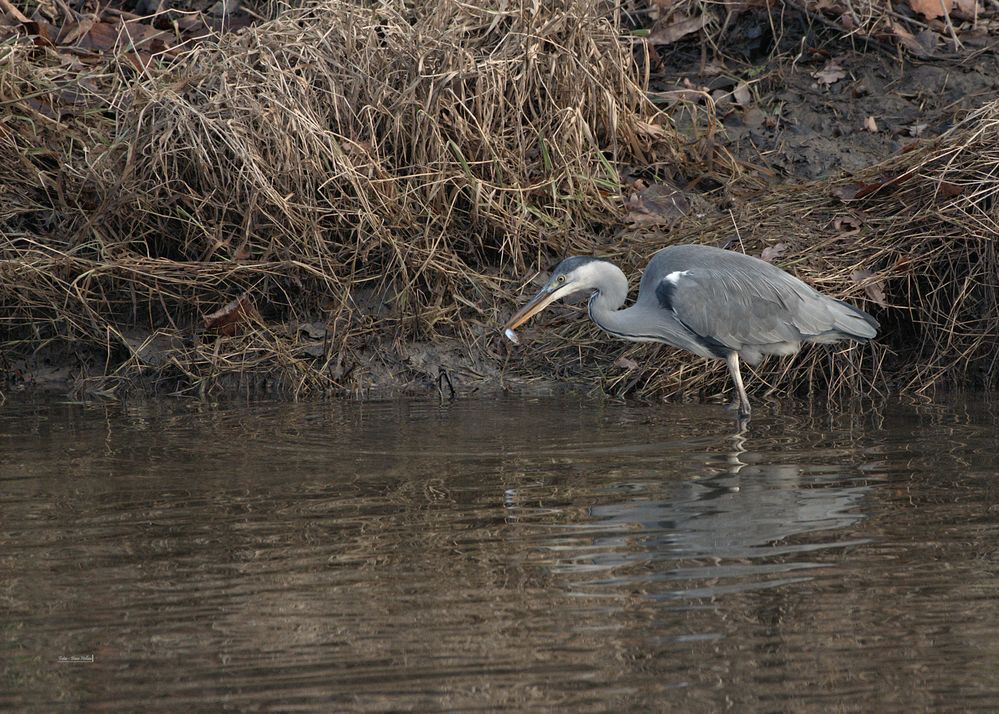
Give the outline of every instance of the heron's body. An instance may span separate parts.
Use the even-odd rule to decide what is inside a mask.
[[[844,339],[867,340],[877,336],[878,323],[864,312],[844,302],[825,296],[791,275],[765,261],[739,253],[701,245],[684,245],[666,248],[653,256],[642,276],[637,299],[632,306],[621,309],[627,299],[628,283],[622,271],[611,263],[593,258],[570,257],[557,266],[546,286],[506,324],[510,331],[558,298],[584,291],[590,291],[589,315],[595,323],[610,334],[627,340],[662,342],[707,358],[727,361],[738,392],[740,413],[748,414],[750,409],[739,370],[739,358],[756,365],[764,354],[788,355],[797,352],[805,342],[831,343]]]

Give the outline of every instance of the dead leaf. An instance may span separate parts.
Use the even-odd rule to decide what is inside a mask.
[[[941,39],[940,34],[932,29],[928,28],[914,36],[923,49],[926,56],[932,56],[936,51]]]
[[[48,104],[33,97],[30,97],[24,101],[33,111],[53,121],[58,122],[60,119],[60,113]]]
[[[51,37],[55,35],[54,29],[49,23],[42,21],[29,20],[29,21],[20,23],[27,33],[27,34],[33,36],[33,43],[39,47],[54,47]]]
[[[860,220],[851,216],[837,216],[833,221],[833,228],[841,237],[845,237],[859,234],[862,224]]]
[[[953,0],[953,8],[952,12],[953,16],[972,20],[976,18],[979,10],[977,0]]]
[[[938,186],[938,196],[941,196],[945,198],[953,198],[960,195],[964,192],[965,187],[961,185],[941,180]]]
[[[675,18],[671,18],[667,25],[660,26],[661,21],[657,21],[647,38],[650,43],[660,45],[671,44],[682,38],[701,30],[708,23],[708,15],[702,15],[691,18],[684,15],[679,15]]]
[[[775,259],[783,256],[787,250],[787,246],[784,242],[779,242],[774,245],[764,248],[760,256],[762,260],[772,263]]]
[[[868,116],[864,122],[864,129],[871,133],[877,133],[879,130],[875,118],[872,116]]]
[[[231,336],[238,334],[247,322],[262,320],[250,294],[246,293],[237,299],[227,304],[219,310],[209,315],[203,317],[204,326],[206,330],[210,330],[222,335]]]
[[[768,116],[756,106],[745,110],[742,119],[743,125],[749,128],[756,128],[770,124],[773,118]]]
[[[820,85],[830,85],[839,81],[847,76],[847,72],[839,64],[835,59],[830,59],[822,69],[811,74],[812,78]]]
[[[625,356],[621,356],[614,362],[614,366],[616,366],[629,371],[636,369],[639,367],[638,363],[634,360]]]
[[[858,182],[854,182],[840,186],[835,187],[829,192],[834,196],[844,201],[856,200],[863,191],[865,196],[873,192],[872,187],[876,188],[877,184],[864,183]]]
[[[325,340],[302,340],[299,344],[299,348],[307,355],[314,358],[320,358],[325,357],[329,346]]]
[[[241,0],[220,0],[207,9],[208,14],[214,17],[226,17],[239,10]]]
[[[909,5],[913,11],[923,15],[927,20],[931,20],[949,15],[953,4],[952,0],[909,0]]]
[[[94,22],[86,34],[79,37],[75,45],[80,48],[103,53],[109,53],[116,47],[120,34],[120,25],[116,23],[102,22]]]
[[[875,275],[872,271],[866,269],[855,271],[851,274],[851,279],[858,283],[863,283],[865,292],[870,299],[877,304],[883,307],[889,307],[885,300],[885,295],[882,282],[869,280]]]
[[[915,168],[898,174],[884,173],[877,177],[877,180],[870,182],[854,182],[833,188],[830,193],[834,196],[844,201],[857,200],[870,196],[884,189],[897,187],[912,177],[916,172]]]
[[[663,183],[649,185],[637,194],[632,194],[626,205],[628,212],[626,218],[628,222],[637,225],[661,225],[672,226],[689,213],[691,208],[690,202],[684,192],[674,185]]]
[[[902,45],[913,54],[919,57],[927,57],[929,54],[927,50],[916,38],[916,37],[897,22],[891,21],[891,27],[892,33]]]
[[[96,16],[92,15],[86,17],[82,17],[78,22],[70,22],[65,24],[56,43],[62,45],[71,45],[89,32],[96,20]]]
[[[667,13],[671,8],[673,4],[673,0],[650,0],[649,5],[648,14],[651,19],[655,20]]]
[[[732,94],[733,100],[742,107],[748,107],[752,101],[752,95],[750,91],[749,86],[746,82],[740,82],[733,91]]]
[[[323,340],[328,336],[328,332],[326,324],[321,322],[312,322],[310,323],[299,323],[298,328],[299,332],[303,333],[313,340]]]

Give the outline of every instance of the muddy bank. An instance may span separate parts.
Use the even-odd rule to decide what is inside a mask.
[[[877,344],[845,350],[811,349],[791,362],[767,361],[752,381],[758,391],[888,392],[958,384],[996,384],[996,311],[994,163],[997,57],[978,45],[936,57],[881,43],[861,48],[850,34],[791,9],[777,22],[758,11],[738,13],[723,33],[707,22],[702,31],[661,41],[683,18],[606,12],[601,3],[562,2],[543,7],[472,8],[443,0],[415,10],[329,2],[293,10],[234,32],[200,37],[194,50],[148,44],[127,50],[67,50],[60,30],[43,50],[23,25],[0,61],[0,100],[8,113],[0,134],[0,300],[5,392],[43,385],[82,393],[117,395],[138,387],[161,393],[275,392],[294,396],[474,392],[568,384],[608,393],[677,398],[712,395],[725,387],[724,371],[665,348],[630,345],[607,339],[570,306],[531,328],[518,348],[503,341],[496,328],[525,296],[523,284],[566,254],[610,256],[634,277],[652,252],[671,243],[706,242],[762,254],[820,288],[871,310],[887,329]],[[991,28],[984,13],[972,34]]]

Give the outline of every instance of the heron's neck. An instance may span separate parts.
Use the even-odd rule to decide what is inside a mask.
[[[620,332],[617,324],[619,311],[626,301],[628,290],[628,283],[625,275],[618,267],[610,263],[601,261],[594,266],[599,272],[598,287],[589,300],[588,309],[590,318],[603,329],[612,333]]]

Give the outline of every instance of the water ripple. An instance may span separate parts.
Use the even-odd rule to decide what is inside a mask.
[[[993,439],[999,419],[990,404],[857,406],[835,414],[772,404],[741,434],[711,406],[666,407],[556,400],[500,400],[479,403],[385,402],[362,404],[114,404],[7,403],[0,410],[0,549],[3,663],[0,709],[202,710],[653,709],[879,709],[991,709],[999,699],[999,616],[992,606],[999,583],[999,468]],[[93,655],[93,663],[59,661],[73,655]]]

